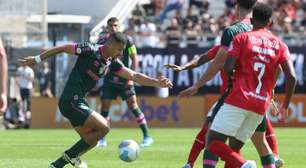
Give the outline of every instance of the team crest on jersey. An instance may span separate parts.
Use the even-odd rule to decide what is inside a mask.
[[[78,47],[76,50],[77,55],[78,54],[81,54],[82,50],[82,49]]]
[[[73,97],[74,100],[78,100],[78,95],[74,95],[74,99]]]

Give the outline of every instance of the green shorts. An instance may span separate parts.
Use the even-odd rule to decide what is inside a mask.
[[[75,96],[74,99],[75,100],[70,100],[60,99],[59,103],[59,107],[61,114],[67,118],[69,120],[73,127],[82,126],[93,111],[89,106],[85,99],[86,98],[79,98]]]
[[[265,132],[266,130],[266,116],[264,116],[262,121],[258,126],[256,129],[256,132]]]
[[[112,100],[116,99],[119,94],[123,101],[124,100],[128,99],[128,98],[133,96],[136,95],[135,89],[134,86],[127,87],[117,86],[106,85],[102,87],[102,92],[101,99],[108,100]]]

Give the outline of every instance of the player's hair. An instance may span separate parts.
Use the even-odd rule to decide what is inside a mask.
[[[246,10],[250,10],[248,11],[252,10],[255,5],[257,1],[258,0],[236,0],[237,5]]]
[[[261,22],[265,24],[269,23],[271,18],[273,14],[273,9],[269,5],[262,3],[257,3],[253,9],[252,19],[253,17],[253,19]]]
[[[127,41],[127,40],[124,34],[120,32],[114,32],[116,33],[112,33],[109,38],[110,41],[115,41],[113,42],[121,43],[125,45],[126,45]]]
[[[107,20],[107,24],[109,24],[115,22],[119,22],[119,19],[116,17],[112,17]]]

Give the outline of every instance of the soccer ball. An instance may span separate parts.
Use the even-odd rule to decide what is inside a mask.
[[[139,155],[139,147],[137,143],[133,140],[126,140],[122,141],[119,145],[119,157],[122,161],[129,162],[135,161]]]

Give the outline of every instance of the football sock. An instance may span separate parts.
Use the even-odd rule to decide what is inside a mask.
[[[196,160],[200,152],[204,149],[205,145],[205,138],[208,128],[207,124],[205,123],[200,131],[197,135],[195,140],[191,149],[188,157],[188,162],[186,163],[189,163],[192,167],[194,164],[194,163]]]
[[[246,162],[239,154],[234,151],[228,146],[223,142],[221,141],[215,140],[208,146],[208,150],[212,153],[219,156],[220,158],[226,162],[234,167],[240,167]]]
[[[59,157],[57,160],[52,163],[55,167],[60,168],[61,168],[68,164],[68,163],[63,157]]]
[[[268,154],[270,155],[263,156],[259,159],[261,159],[261,163],[263,167],[264,168],[275,168],[275,163],[274,156],[272,154]]]
[[[225,162],[224,168],[236,168],[228,162]],[[240,155],[240,151],[238,151],[234,150],[234,151]]]
[[[136,121],[141,129],[144,137],[148,137],[149,135],[148,126],[146,120],[146,119],[143,113],[140,109],[141,108],[136,107],[138,108],[133,109],[132,112],[136,119]]]
[[[71,158],[74,158],[79,156],[79,154],[83,152],[88,150],[90,147],[90,145],[86,143],[83,139],[81,139],[76,143],[71,147],[71,148],[64,152]]]
[[[271,122],[269,118],[266,118],[266,139],[272,151],[275,156],[278,156],[278,149],[276,137],[272,126]]]
[[[213,154],[206,149],[204,150],[203,163],[203,168],[215,168],[217,164],[218,160],[218,156]]]

